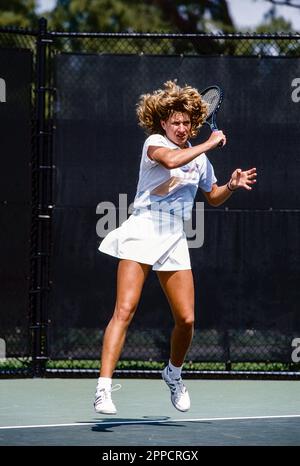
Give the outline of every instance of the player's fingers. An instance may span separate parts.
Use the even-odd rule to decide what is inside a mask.
[[[252,190],[251,186],[248,185],[247,182],[242,186],[247,190]]]
[[[247,174],[254,174],[255,173],[256,175],[256,168],[253,168],[249,170],[248,169]]]

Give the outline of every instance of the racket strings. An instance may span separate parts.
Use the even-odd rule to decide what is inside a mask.
[[[209,89],[202,94],[201,96],[204,101],[204,102],[208,104],[208,113],[207,118],[215,111],[219,104],[220,100],[220,93],[218,89],[216,88],[212,88],[214,89]]]

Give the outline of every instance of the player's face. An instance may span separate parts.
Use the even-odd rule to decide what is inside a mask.
[[[164,130],[168,139],[180,147],[184,148],[189,137],[190,136],[191,124],[190,116],[187,113],[175,112],[166,120],[161,122],[162,127]]]

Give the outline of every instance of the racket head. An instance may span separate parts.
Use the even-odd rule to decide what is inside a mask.
[[[212,131],[217,130],[216,119],[216,115],[221,105],[223,98],[223,92],[221,88],[217,85],[213,85],[206,88],[200,92],[201,97],[204,102],[208,104],[208,112],[205,123],[206,123],[210,126]]]

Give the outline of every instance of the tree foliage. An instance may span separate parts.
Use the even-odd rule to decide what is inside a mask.
[[[170,27],[168,22],[163,20],[161,13],[157,7],[146,3],[134,0],[57,0],[57,4],[54,10],[48,15],[49,19],[49,25],[51,29],[60,29],[76,31],[107,32],[119,32],[138,31],[142,32],[151,31],[167,31]]]
[[[37,0],[0,0],[0,27],[4,27],[11,26],[23,28],[32,28],[36,26],[38,21],[38,17],[36,12],[37,6]]]
[[[57,0],[54,9],[45,14],[48,20],[50,29],[77,31],[106,32],[163,32],[184,33],[219,32],[236,32],[236,27],[230,11],[230,3],[226,0],[146,0],[142,1],[138,0]],[[36,27],[38,19],[37,10],[38,0],[0,0],[0,26]],[[271,5],[266,18],[259,26],[259,31],[263,30],[273,32],[292,30],[291,24],[278,16],[277,11],[277,5],[286,5],[292,7],[297,15],[296,7],[300,9],[300,0],[253,0],[253,2],[267,2]]]
[[[52,28],[59,28],[77,31],[126,32],[130,31],[141,32],[161,32],[194,33],[208,31],[215,29],[234,31],[234,26],[226,0],[202,0],[198,1],[176,0],[141,0],[57,0],[56,7],[48,16]]]

